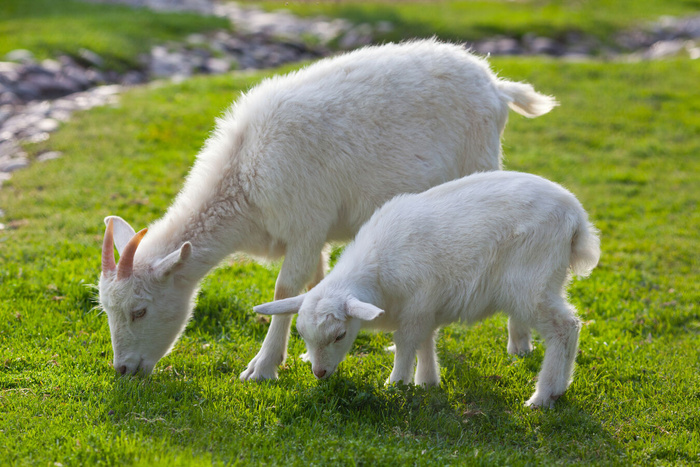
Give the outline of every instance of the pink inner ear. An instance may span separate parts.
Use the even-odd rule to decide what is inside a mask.
[[[144,229],[135,234],[127,244],[124,249],[119,262],[117,273],[117,279],[124,279],[130,277],[133,272],[133,263],[136,250],[142,239],[149,229],[145,228]]]
[[[102,268],[103,274],[112,273],[116,270],[116,265],[114,255],[113,225],[113,220],[109,219],[105,233],[102,251]]]

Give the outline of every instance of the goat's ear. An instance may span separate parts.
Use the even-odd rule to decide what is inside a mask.
[[[379,317],[384,314],[385,311],[369,303],[363,302],[351,296],[346,303],[346,311],[347,315],[364,321],[371,321]]]
[[[286,314],[297,314],[304,300],[306,293],[298,296],[275,301],[259,305],[254,307],[254,312],[267,315]]]
[[[111,218],[113,222],[113,234],[114,242],[120,256],[121,256],[124,248],[131,238],[135,235],[135,231],[128,223],[118,216],[109,216],[104,219],[106,226]]]
[[[173,252],[154,265],[154,272],[158,278],[164,278],[172,274],[178,270],[184,265],[191,255],[192,247],[190,242],[185,242],[180,249]]]

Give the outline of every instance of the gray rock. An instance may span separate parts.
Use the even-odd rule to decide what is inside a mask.
[[[0,172],[0,187],[2,187],[3,183],[11,178],[11,174],[10,173]],[[0,224],[0,227],[1,225],[3,230],[5,228],[4,224]]]
[[[506,37],[506,38],[499,39],[496,43],[497,45],[497,53],[503,55],[517,55],[522,53],[522,49],[519,42],[515,39]]]
[[[229,71],[231,67],[231,62],[228,60],[217,58],[207,58],[205,65],[206,69],[208,73],[216,74],[220,74],[225,73]]]
[[[28,159],[22,155],[18,157],[10,158],[0,162],[0,172],[11,173],[17,170],[25,168],[29,165]]]
[[[0,62],[0,82],[13,82],[19,80],[20,75],[19,71],[22,65],[12,62]]]
[[[47,151],[37,156],[36,161],[39,162],[45,162],[50,160],[54,160],[62,157],[63,153],[59,151]]]
[[[104,66],[104,59],[96,53],[88,49],[83,48],[79,50],[79,54],[80,58],[87,62],[89,64],[96,67],[101,68]]]
[[[106,75],[102,72],[98,70],[94,69],[85,70],[85,77],[89,82],[93,84],[100,83],[106,83],[107,79]]]
[[[145,83],[147,79],[144,73],[139,71],[133,70],[126,73],[121,79],[120,84],[126,86],[130,86]]]
[[[685,51],[687,41],[680,39],[673,39],[675,40],[658,41],[652,45],[649,49],[642,54],[643,58],[650,59],[660,59],[679,55],[681,52]]]
[[[49,133],[47,132],[32,132],[31,134],[25,137],[25,140],[30,143],[37,143],[45,141],[49,139]]]
[[[91,86],[95,84],[95,80],[91,79],[89,73],[85,69],[75,65],[70,64],[63,66],[61,72],[65,78],[71,80],[77,88],[75,92],[86,89]],[[96,77],[93,73],[93,78]]]
[[[190,34],[185,40],[186,44],[196,45],[205,44],[207,43],[207,39],[205,35],[201,34]]]
[[[0,161],[9,158],[15,154],[20,153],[21,149],[16,142],[8,139],[0,142]]]
[[[51,118],[56,120],[60,122],[66,122],[70,119],[71,113],[70,111],[57,109],[53,109],[49,112],[48,116]]]
[[[19,105],[22,101],[18,95],[14,92],[10,91],[7,91],[0,93],[0,106],[13,105]]]
[[[531,53],[535,54],[544,55],[560,55],[563,53],[563,49],[557,42],[550,38],[544,37],[535,37],[529,42],[528,47]]]
[[[1,105],[0,103],[0,125],[13,115],[13,111],[12,106],[10,105]]]
[[[61,73],[62,65],[58,60],[50,59],[46,59],[41,62],[41,67],[53,74],[58,74],[60,71]]]
[[[24,63],[34,62],[34,55],[31,51],[24,49],[17,49],[7,53],[5,56],[5,59],[10,61]]]
[[[43,132],[52,132],[58,129],[59,125],[58,121],[52,118],[45,118],[36,123],[36,128]]]

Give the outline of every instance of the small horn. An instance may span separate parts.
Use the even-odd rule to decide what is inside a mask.
[[[133,236],[125,246],[118,265],[117,276],[118,279],[124,279],[130,277],[133,271],[133,262],[135,253],[137,248],[148,229],[144,228]]]
[[[112,273],[117,269],[114,256],[113,224],[113,220],[109,219],[104,236],[102,252],[102,270],[103,274]]]

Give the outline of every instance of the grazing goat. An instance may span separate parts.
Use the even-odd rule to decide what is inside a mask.
[[[576,274],[589,274],[600,258],[599,239],[578,199],[559,185],[530,174],[499,171],[476,174],[435,187],[423,193],[399,195],[379,209],[361,229],[342,255],[332,272],[307,294],[254,307],[256,312],[267,314],[289,314],[298,312],[297,329],[306,343],[313,373],[320,379],[329,377],[349,350],[361,327],[394,331],[395,361],[389,382],[411,383],[416,358],[415,384],[439,385],[440,375],[435,348],[436,331],[440,327],[456,321],[475,322],[501,309],[509,315],[509,353],[520,354],[531,351],[531,328],[536,329],[545,338],[546,352],[534,395],[525,404],[550,407],[567,388],[572,376],[580,326],[574,307],[567,302],[565,290],[570,269]]]
[[[227,255],[239,251],[270,259],[285,257],[275,287],[275,299],[291,297],[322,280],[327,261],[322,253],[326,242],[349,240],[378,207],[397,194],[420,191],[470,173],[500,169],[500,137],[507,120],[508,106],[530,118],[546,113],[557,103],[551,97],[536,93],[530,85],[498,79],[485,62],[458,46],[430,40],[366,48],[319,62],[286,76],[267,79],[241,97],[221,120],[196,160],[184,186],[165,216],[139,233],[118,216],[107,217],[99,292],[101,305],[108,315],[114,352],[114,368],[122,374],[150,373],[158,360],[169,352],[190,318],[199,281]],[[277,378],[277,367],[285,360],[291,318],[275,317],[261,349],[241,375],[241,380]],[[117,268],[114,258],[114,243],[121,257]]]

